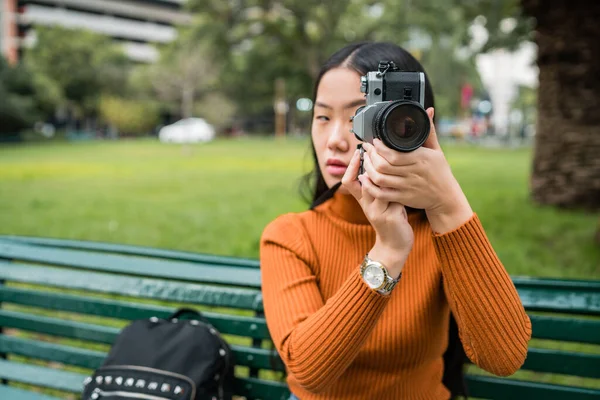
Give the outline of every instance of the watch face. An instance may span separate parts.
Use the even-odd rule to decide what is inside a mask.
[[[373,289],[377,289],[381,287],[384,283],[385,277],[385,273],[382,268],[376,265],[368,265],[364,271],[364,278],[368,285]]]

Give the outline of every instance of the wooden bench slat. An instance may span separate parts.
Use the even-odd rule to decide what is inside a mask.
[[[51,335],[55,336],[88,341],[106,344],[112,344],[120,330],[118,328],[96,325],[74,321],[69,321],[53,318],[28,314],[5,310],[0,310],[0,326]]]
[[[81,392],[83,388],[83,382],[85,375],[77,373],[27,364],[4,360],[0,359],[0,378],[23,383],[70,392]]]
[[[90,241],[20,236],[0,235],[0,240],[32,245],[65,249],[84,250],[150,257],[182,261],[187,261],[204,263],[212,265],[221,265],[253,268],[257,269],[260,268],[259,260],[237,257],[225,256],[190,252],[177,250],[162,249],[144,246],[134,245],[128,245]]]
[[[106,344],[112,344],[119,332],[118,328],[107,327],[84,323],[36,316],[1,310],[0,315],[0,326],[73,339],[86,340]],[[0,353],[12,353],[24,356],[50,361],[57,361],[66,364],[95,369],[100,365],[106,353],[52,343],[5,335],[0,335]],[[231,345],[236,361],[236,365],[245,366],[258,369],[283,371],[284,367],[274,350],[255,348],[245,346]]]
[[[0,353],[9,354],[13,354],[25,357],[37,359],[45,361],[53,361],[68,365],[76,366],[89,369],[94,369],[101,365],[106,355],[105,352],[62,345],[53,343],[6,335],[0,335]]]
[[[253,399],[257,398],[262,399],[269,399],[288,400],[290,396],[290,392],[286,384],[282,382],[269,381],[252,378],[239,378],[234,381],[234,392],[249,399]]]
[[[515,284],[524,307],[529,311],[557,312],[562,313],[590,315],[600,315],[600,284],[589,282],[585,283],[566,281],[555,281],[553,282],[536,281],[525,284]]]
[[[600,344],[600,320],[546,316],[532,315],[530,317],[532,324],[532,334],[533,338],[583,343]]]
[[[0,385],[0,399],[11,400],[62,400],[55,397],[51,397],[43,394],[26,390],[16,388],[5,385]]]
[[[522,369],[539,372],[554,373],[592,378],[600,378],[600,355],[594,354],[587,354],[536,348],[530,348],[525,362]]]
[[[218,267],[204,263],[151,258],[149,257],[129,256],[68,249],[52,248],[0,241],[0,258],[30,262],[37,262],[78,269],[99,271],[133,275],[145,277],[182,280],[186,281],[229,285],[245,287],[260,288],[261,282],[259,269],[222,265]]]
[[[17,288],[0,285],[0,302],[5,302],[41,308],[79,313],[112,318],[131,320],[148,318],[154,316],[161,318],[167,318],[175,309],[156,305],[127,302],[102,298],[93,298],[76,295]],[[202,311],[202,315],[221,333],[260,339],[269,339],[270,337],[264,318],[249,317]]]
[[[55,287],[90,291],[159,300],[188,303],[262,311],[262,295],[260,290],[243,288],[222,287],[138,277],[116,276],[112,274],[97,272],[70,270],[64,268],[44,267],[27,264],[17,264],[0,261],[0,280],[36,284]]]
[[[532,288],[554,290],[558,289],[567,290],[581,290],[596,291],[600,290],[600,280],[569,279],[559,278],[544,278],[524,276],[515,276],[511,278],[517,288]]]
[[[466,379],[470,398],[525,400],[537,399],[552,400],[597,400],[600,395],[600,390],[541,383],[502,378],[489,377],[483,376],[467,375]]]
[[[8,361],[0,359],[0,377],[12,381],[18,382],[75,393],[80,393],[83,389],[83,381],[87,375],[68,371],[56,369],[51,369],[34,365]],[[278,398],[283,400],[290,396],[286,385],[281,382],[261,380],[252,378],[236,378],[234,388],[236,394],[253,398]]]

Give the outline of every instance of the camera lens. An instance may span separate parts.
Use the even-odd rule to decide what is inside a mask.
[[[429,118],[425,111],[418,103],[410,101],[394,101],[382,108],[375,119],[375,131],[377,135],[383,141],[385,145],[396,150],[406,152],[415,150],[425,142],[429,134],[430,128]]]

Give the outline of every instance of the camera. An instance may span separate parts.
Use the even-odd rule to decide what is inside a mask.
[[[410,152],[422,146],[427,139],[430,131],[430,125],[429,118],[424,108],[425,88],[425,74],[421,72],[408,72],[402,71],[391,61],[380,61],[377,71],[371,71],[361,78],[361,92],[365,93],[366,105],[359,108],[352,119],[352,132],[360,141],[372,143],[374,138],[378,138],[388,147],[401,152]]]

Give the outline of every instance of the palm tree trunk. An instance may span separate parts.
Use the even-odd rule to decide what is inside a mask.
[[[532,199],[541,204],[596,210],[600,209],[600,26],[600,1],[581,2],[566,0],[521,0],[525,12],[536,19],[535,40],[538,46],[539,87],[538,98],[538,119],[531,182]]]

